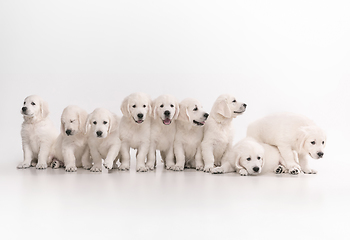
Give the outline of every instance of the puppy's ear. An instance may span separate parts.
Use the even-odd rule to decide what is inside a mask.
[[[90,124],[92,113],[88,115],[86,121],[85,125],[85,129],[84,133],[87,134],[90,129],[91,124]]]
[[[236,170],[236,172],[239,172],[239,170],[243,169],[243,166],[241,166],[240,161],[241,157],[240,153],[236,153],[234,156],[233,163],[234,161],[234,166]]]
[[[86,128],[87,117],[88,115],[86,111],[82,110],[81,110],[78,115],[79,131],[83,133],[85,132]]]
[[[111,113],[109,119],[109,126],[107,131],[109,135],[112,132],[117,130],[119,125],[119,122],[117,116]]]
[[[180,111],[178,102],[176,102],[175,105],[175,110],[174,119],[177,120],[179,116],[179,111]]]
[[[298,129],[297,138],[297,152],[301,152],[306,140],[308,133],[307,127],[301,127]]]
[[[64,123],[62,117],[61,120],[61,127],[60,127],[62,135],[63,134],[65,134],[65,128]]]
[[[46,118],[49,114],[49,110],[48,103],[45,101],[41,101],[40,106],[40,113],[42,118]]]
[[[187,108],[186,106],[180,104],[179,109],[178,120],[185,121],[185,122],[190,121],[190,119]]]
[[[149,99],[148,104],[148,112],[149,116],[153,116],[153,112],[152,109],[153,109],[152,105],[152,101],[153,100]]]
[[[121,105],[121,108],[120,108],[123,115],[128,117],[129,115],[130,117],[130,111],[128,101],[129,100],[127,96],[123,101]]]
[[[155,120],[157,116],[156,117],[157,113],[157,108],[158,110],[157,104],[154,100],[152,103],[152,107],[153,117]]]
[[[225,118],[230,118],[231,116],[231,111],[228,105],[226,100],[223,100],[218,103],[217,104],[216,108],[216,112],[221,115]]]

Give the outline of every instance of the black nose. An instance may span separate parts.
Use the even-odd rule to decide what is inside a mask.
[[[101,137],[103,133],[102,131],[97,131],[96,133],[98,137]]]
[[[140,119],[142,119],[144,115],[142,113],[138,113],[140,114],[137,114],[137,117]]]
[[[164,113],[165,116],[170,116],[170,111],[166,110]]]
[[[320,157],[318,158],[322,158],[324,154],[323,152],[319,152],[316,154]]]
[[[66,133],[69,137],[70,134],[71,136],[72,130],[68,129],[67,128]]]
[[[255,172],[257,172],[261,169],[258,167],[254,167],[253,170]]]
[[[28,107],[22,107],[22,112],[26,112],[27,108]]]
[[[244,103],[243,106],[245,109],[247,106],[247,104]]]
[[[206,117],[204,118],[207,119],[209,115],[210,114],[206,113],[202,116]]]

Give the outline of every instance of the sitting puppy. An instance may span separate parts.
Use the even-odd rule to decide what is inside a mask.
[[[281,156],[277,148],[266,144],[262,144],[258,143],[255,139],[248,137],[240,141],[231,148],[228,153],[222,161],[222,165],[213,169],[211,173],[218,174],[216,173],[238,172],[242,176],[252,175],[256,175],[262,173],[281,173],[284,171],[284,167],[280,164],[281,160]]]
[[[130,166],[130,147],[136,149],[137,149],[136,161],[136,170],[139,172],[143,172],[148,171],[145,165],[146,157],[149,151],[150,144],[151,124],[151,117],[152,111],[151,104],[151,100],[149,96],[143,93],[133,93],[124,99],[121,106],[121,110],[123,114],[120,124],[120,128],[121,152],[121,164],[119,168],[121,170],[129,170]]]
[[[78,167],[82,167],[82,166],[86,169],[90,169],[92,166],[91,159],[87,142],[87,136],[85,133],[85,127],[87,116],[87,112],[79,107],[71,105],[65,108],[61,116],[61,133],[56,141],[54,150],[52,156],[54,160],[51,166],[54,168],[64,165],[67,172],[76,172]]]
[[[163,161],[166,168],[167,169],[173,168],[175,164],[173,147],[176,130],[176,120],[179,114],[179,105],[177,100],[173,96],[167,95],[162,95],[153,101],[152,107],[154,120],[152,118],[151,129],[151,139],[149,152],[147,161],[146,166],[149,170],[153,170],[155,166],[156,162],[156,150],[160,150],[161,156]]]
[[[184,167],[189,168],[195,168],[198,170],[203,170],[204,164],[202,159],[201,142],[203,138],[203,126],[209,115],[209,114],[204,111],[202,106],[200,102],[192,98],[188,98],[183,100],[180,104],[180,108],[177,123],[177,130],[175,136],[174,147],[174,151],[176,159],[176,165],[171,169],[176,171],[180,171],[184,170]]]
[[[53,123],[48,117],[49,111],[48,104],[44,101],[38,96],[32,95],[25,98],[21,112],[23,116],[24,120],[22,127],[21,133],[22,139],[22,145],[24,156],[24,161],[17,166],[18,169],[28,168],[31,166],[36,166],[37,169],[46,169],[48,164],[50,163],[49,158],[50,151],[53,146],[54,142],[58,135]]]
[[[91,114],[90,113],[86,122],[86,132],[88,132],[88,143],[90,151],[93,161],[93,167],[90,171],[101,172],[102,170],[102,158],[105,160],[103,165],[109,170],[113,168],[117,168],[117,164],[118,156],[121,144],[119,137],[119,128],[120,118],[115,115],[106,109],[100,108],[94,110]]]
[[[300,169],[307,174],[312,174],[317,172],[308,166],[308,155],[315,159],[319,159],[323,157],[324,153],[324,149],[326,142],[326,136],[323,130],[319,127],[311,120],[304,116],[291,113],[280,113],[270,115],[256,121],[249,125],[247,131],[247,136],[253,137],[259,142],[269,144],[277,147],[282,157],[282,165],[285,166],[288,172],[295,175],[299,174]],[[299,165],[295,159],[295,153],[298,154],[297,159],[299,159]]]
[[[221,165],[221,161],[224,156],[227,152],[230,146],[232,146],[233,136],[233,130],[231,126],[232,119],[235,118],[245,112],[247,105],[243,103],[237,102],[236,98],[228,94],[224,94],[220,96],[215,102],[210,113],[210,116],[204,129],[204,137],[201,145],[204,163],[205,163],[204,172],[210,172],[214,165],[219,166]]]

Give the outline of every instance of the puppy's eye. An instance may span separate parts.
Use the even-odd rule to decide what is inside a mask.
[[[173,108],[174,106],[175,105],[171,104],[170,107]]]
[[[247,157],[247,161],[250,161],[251,160],[250,156],[248,159]]]
[[[74,121],[75,120],[70,120],[70,123],[73,123]]]
[[[259,160],[262,158],[258,157],[256,158]]]
[[[146,105],[143,105],[143,108],[146,108]]]
[[[27,102],[22,103],[25,105],[26,103]]]
[[[136,105],[131,106],[134,108],[136,108]]]
[[[108,121],[103,121],[103,125],[104,123],[106,126],[107,122]]]
[[[236,103],[236,100],[231,101],[234,103]]]
[[[311,144],[314,145],[317,143],[314,141],[312,141]]]
[[[323,144],[326,142],[322,141],[322,145]]]
[[[195,111],[199,110],[198,109],[198,107],[196,107],[192,110]]]
[[[163,104],[159,106],[162,108],[165,106]]]
[[[97,123],[98,122],[94,121],[93,124],[96,125]]]
[[[36,105],[33,101],[31,104],[32,105],[34,105],[32,106]]]

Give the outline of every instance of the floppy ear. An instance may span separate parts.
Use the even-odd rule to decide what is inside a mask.
[[[84,110],[81,110],[78,115],[79,131],[83,133],[84,133],[86,128],[87,114]]]
[[[126,116],[130,116],[130,112],[128,104],[128,97],[126,97],[123,101],[121,105],[121,108],[120,108],[123,115]]]
[[[153,114],[153,118],[156,119],[157,115],[156,117],[157,111],[157,105],[155,104],[158,104],[154,101],[152,104],[152,106],[153,112],[152,110]]]
[[[243,168],[240,164],[240,161],[241,155],[238,153],[237,152],[234,156],[233,163],[234,161],[234,166],[236,170],[237,173],[240,169],[244,169]]]
[[[298,129],[297,140],[296,146],[297,152],[301,152],[302,149],[305,143],[307,136],[307,129],[303,127],[301,127]]]
[[[84,133],[87,134],[90,128],[90,123],[92,114],[89,114],[87,117],[87,119],[85,125],[85,129]]]
[[[65,132],[65,128],[64,124],[62,120],[62,117],[61,120],[61,128],[60,126],[61,130],[61,133],[64,134]]]
[[[174,119],[177,120],[179,116],[179,114],[180,108],[179,110],[179,105],[176,101],[175,106],[175,110]]]
[[[227,100],[223,100],[217,104],[216,109],[217,107],[216,112],[226,118],[230,118],[231,116],[231,111],[226,101]]]
[[[153,110],[152,105],[152,101],[150,98],[148,102],[148,106],[149,110],[148,108],[148,113],[151,117],[153,114],[152,108]]]
[[[109,126],[107,131],[109,135],[112,132],[117,130],[119,125],[117,118],[117,116],[113,114],[110,114],[109,121]]]
[[[263,156],[261,157],[262,165],[261,163],[261,167],[262,169],[265,163],[265,156]]]
[[[187,108],[184,106],[180,104],[179,109],[178,120],[185,121],[190,121],[190,119]]]
[[[49,109],[48,104],[46,101],[41,101],[40,106],[40,110],[41,116],[42,118],[46,118],[47,117],[49,113]]]

